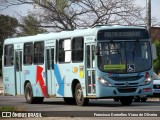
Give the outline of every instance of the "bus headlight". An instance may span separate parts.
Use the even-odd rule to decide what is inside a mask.
[[[97,78],[97,79],[100,84],[104,86],[112,86],[108,81],[100,77]]]
[[[148,78],[144,80],[141,84],[141,85],[145,85],[149,84],[152,80],[151,76],[150,78],[149,76]]]

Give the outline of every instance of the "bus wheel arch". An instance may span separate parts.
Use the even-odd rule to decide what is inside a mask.
[[[26,81],[24,85],[24,95],[25,93],[26,102],[29,104],[39,104],[43,103],[44,97],[35,97],[33,96],[33,92],[31,84],[29,81]]]
[[[27,83],[31,83],[30,82],[29,80],[26,80],[24,84],[24,92],[25,94],[25,90]]]
[[[72,83],[72,87],[71,85],[72,89],[71,87],[72,93],[73,98],[75,98],[75,89],[77,84],[81,82],[80,81],[76,79],[74,79]]]

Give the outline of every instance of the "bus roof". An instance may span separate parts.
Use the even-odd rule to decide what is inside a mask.
[[[144,29],[144,27],[132,26],[127,26],[115,25],[111,26],[110,24],[110,26],[102,25],[98,25],[92,28],[84,29],[77,29],[70,31],[53,32],[47,33],[38,34],[33,36],[18,37],[14,38],[9,38],[4,41],[4,44],[11,44],[18,43],[31,42],[38,41],[49,40],[53,40],[67,38],[77,37],[86,36],[92,36],[96,35],[96,34],[99,30],[110,29],[135,29],[133,28],[138,29]]]

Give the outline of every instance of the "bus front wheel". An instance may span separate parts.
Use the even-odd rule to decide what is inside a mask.
[[[133,97],[123,97],[119,99],[121,100],[120,101],[122,105],[126,106],[131,105],[132,101],[133,101]]]
[[[88,104],[89,100],[90,99],[84,98],[83,93],[83,92],[82,88],[80,84],[81,83],[78,83],[75,88],[75,99],[78,106],[84,106]]]
[[[32,88],[30,83],[28,82],[25,87],[25,94],[26,102],[30,104],[39,104],[43,103],[44,97],[33,97],[33,93]]]
[[[34,103],[33,94],[32,88],[30,83],[28,82],[25,87],[25,94],[26,102],[30,104]]]

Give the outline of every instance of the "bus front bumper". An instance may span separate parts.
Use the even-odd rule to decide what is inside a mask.
[[[110,97],[118,97],[133,96],[146,96],[151,95],[153,94],[151,85],[140,86],[136,87],[116,87],[110,86],[112,87],[107,87],[99,85],[96,87],[98,88],[96,94],[97,97],[107,97],[105,98]]]

